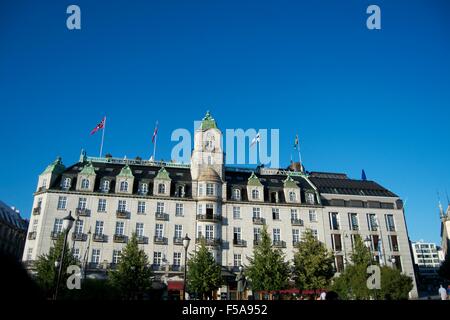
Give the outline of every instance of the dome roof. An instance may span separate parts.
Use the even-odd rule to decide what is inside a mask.
[[[200,174],[198,178],[199,181],[216,181],[220,182],[221,180],[220,176],[218,174],[212,167],[208,166],[202,169],[201,168]]]

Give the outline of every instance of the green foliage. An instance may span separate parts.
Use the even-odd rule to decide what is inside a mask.
[[[307,230],[304,235],[301,241],[297,246],[296,251],[294,254],[294,276],[297,288],[304,289],[315,289],[328,288],[330,281],[334,275],[333,264],[334,259],[331,253],[327,249],[323,243],[316,239],[310,230]]]
[[[203,239],[198,250],[194,255],[191,255],[188,261],[187,288],[188,291],[196,294],[202,299],[206,297],[212,297],[212,292],[220,287],[222,283],[221,270],[221,266],[217,264],[211,252],[209,252]]]
[[[284,255],[280,249],[273,248],[270,236],[269,235],[266,226],[264,226],[261,235],[261,242],[254,247],[253,256],[254,257],[248,258],[250,265],[245,268],[247,277],[251,283],[252,289],[255,291],[278,290],[286,288],[288,286],[289,274],[289,265],[284,259]]]
[[[368,266],[371,264],[372,260],[372,256],[370,251],[365,245],[360,235],[355,235],[354,242],[353,253],[351,254],[351,258],[350,258],[352,263],[358,265],[363,265]]]
[[[110,272],[109,277],[110,285],[120,292],[121,298],[128,300],[135,299],[140,299],[146,291],[150,290],[151,284],[152,271],[150,269],[147,256],[143,250],[139,249],[136,235],[134,232],[127,245],[123,250],[116,270]]]
[[[81,290],[71,290],[69,296],[67,296],[67,299],[74,300],[115,300],[120,299],[121,296],[117,289],[111,285],[110,281],[105,280],[101,279],[83,279],[81,286]]]
[[[36,273],[36,281],[43,293],[47,298],[51,298],[55,291],[59,267],[55,268],[55,261],[60,262],[64,244],[64,233],[61,233],[52,246],[47,254],[43,254],[38,257],[35,263]],[[59,297],[64,297],[70,291],[66,288],[65,284],[69,275],[65,272],[70,265],[79,265],[79,261],[74,257],[68,243],[66,247],[66,252],[62,266],[62,271],[59,292]]]
[[[401,273],[400,270],[385,266],[381,267],[381,283],[380,298],[388,300],[401,300],[408,299],[408,293],[412,290],[413,286],[413,282],[411,278]]]

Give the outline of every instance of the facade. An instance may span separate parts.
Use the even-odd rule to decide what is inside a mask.
[[[14,256],[18,261],[22,258],[28,226],[28,221],[22,218],[21,217],[19,211],[14,208],[7,205],[0,200],[0,254]]]
[[[102,270],[113,267],[120,258],[120,252],[132,233],[136,232],[141,245],[147,254],[160,281],[167,284],[169,291],[179,289],[183,277],[184,253],[182,239],[187,233],[192,240],[189,252],[194,251],[201,238],[205,239],[217,262],[223,266],[223,274],[230,280],[230,284],[220,289],[220,297],[234,297],[233,282],[239,266],[247,264],[246,256],[251,256],[254,245],[258,243],[262,226],[266,225],[276,247],[284,251],[287,259],[292,260],[294,246],[301,238],[302,233],[308,228],[334,252],[337,273],[343,270],[349,259],[355,234],[371,238],[374,257],[414,278],[413,298],[417,295],[410,249],[402,202],[398,196],[373,181],[349,179],[345,174],[304,172],[298,164],[282,169],[258,167],[252,170],[224,165],[224,153],[221,147],[222,133],[208,112],[195,134],[191,163],[187,165],[167,162],[88,157],[83,151],[78,162],[68,167],[64,166],[60,158],[51,163],[39,177],[34,199],[33,213],[23,260],[31,262],[39,255],[47,252],[62,228],[62,218],[72,211],[79,219],[70,232],[71,245],[90,274],[101,274]]]
[[[416,264],[418,287],[419,291],[427,291],[436,292],[438,289],[440,284],[442,284],[442,280],[438,273],[440,267],[444,259],[443,251],[440,247],[433,243],[426,243],[422,241],[412,243],[412,247],[414,262]]]

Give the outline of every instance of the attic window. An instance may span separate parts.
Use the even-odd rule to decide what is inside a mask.
[[[237,179],[239,181],[243,181],[244,180],[242,176],[238,176]]]
[[[111,168],[106,168],[105,171],[110,172],[111,172],[115,169]]]
[[[181,176],[181,177],[185,174],[181,173],[176,173],[176,176]]]
[[[134,173],[137,174],[142,174],[143,171],[141,170],[135,170]]]
[[[154,175],[157,173],[154,171],[149,171],[148,174],[150,175]]]
[[[274,183],[278,183],[278,180],[276,179],[270,179],[270,181]]]

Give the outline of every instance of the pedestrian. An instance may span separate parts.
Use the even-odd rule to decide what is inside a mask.
[[[441,300],[447,300],[447,290],[444,288],[443,287],[441,284],[440,287],[438,291],[441,298]]]
[[[324,291],[322,291],[320,295],[320,300],[326,300],[326,292]]]

